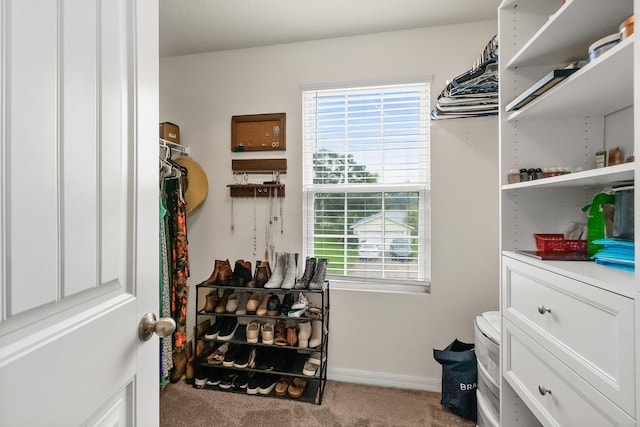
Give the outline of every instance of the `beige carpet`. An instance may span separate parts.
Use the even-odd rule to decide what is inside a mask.
[[[240,427],[249,426],[272,427],[354,426],[362,427],[395,426],[460,427],[475,426],[474,422],[463,420],[440,406],[440,393],[380,387],[331,381],[327,382],[322,405],[318,405],[279,398],[266,397],[229,393],[221,391],[195,389],[182,381],[175,384],[169,384],[161,391],[160,404],[160,427],[180,427],[221,426]]]

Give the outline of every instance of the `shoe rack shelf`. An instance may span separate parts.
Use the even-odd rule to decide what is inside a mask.
[[[225,392],[249,394],[321,404],[326,383],[330,301],[329,282],[325,281],[322,289],[251,288],[221,285],[201,284],[196,286],[196,316],[198,324],[209,319],[212,325],[226,318],[236,318],[238,325],[231,339],[206,339],[204,330],[196,337],[196,341],[203,341],[210,349],[198,359],[199,367],[208,377],[220,377],[246,374],[252,377],[262,377],[269,376],[275,381],[285,378],[289,379],[300,378],[306,380],[306,385],[300,398],[276,396],[274,389],[267,393],[249,393],[245,387],[240,388],[234,384],[227,388],[223,388],[219,385],[194,385],[194,387]],[[212,290],[216,291],[220,297],[226,292],[231,292],[239,296],[243,293],[259,294],[261,301],[266,294],[277,295],[281,302],[286,294],[291,293],[296,297],[302,292],[310,302],[320,305],[320,313],[309,316],[291,317],[281,314],[273,316],[265,315],[208,312],[204,310],[205,304],[202,300]],[[278,321],[286,321],[287,326],[296,326],[302,322],[320,321],[320,344],[314,348],[287,345],[263,344],[260,333],[258,343],[247,343],[246,327],[249,322],[256,321],[262,325],[267,322],[274,324]],[[207,357],[226,342],[229,346],[229,351],[240,346],[247,346],[256,352],[255,366],[242,368],[207,362]],[[320,352],[320,364],[314,376],[302,373],[310,355],[315,352]],[[270,353],[272,366],[264,367],[264,360],[259,360],[260,357],[266,358]]]

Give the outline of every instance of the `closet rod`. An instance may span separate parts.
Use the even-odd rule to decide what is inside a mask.
[[[166,140],[160,138],[159,141],[160,147],[174,151],[180,153],[187,155],[191,154],[190,153],[190,147],[174,143],[170,141]]]

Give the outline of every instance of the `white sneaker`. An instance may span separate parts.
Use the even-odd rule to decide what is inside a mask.
[[[297,300],[292,304],[291,309],[294,310],[300,309],[308,307],[309,304],[307,299],[304,294],[300,292]]]
[[[288,312],[288,317],[296,318],[300,318],[307,310],[307,309],[306,305],[305,307],[298,309],[293,310],[293,309]]]
[[[268,322],[267,322],[261,325],[261,332],[262,340],[263,344],[267,344],[268,345],[273,344],[274,340],[274,327],[272,323]]]
[[[319,351],[315,351],[310,354],[308,361],[309,362],[317,365],[321,365],[321,361],[324,362],[326,361],[326,353],[323,357]]]
[[[260,326],[259,322],[255,321],[252,321],[247,325],[246,330],[246,339],[248,343],[257,343],[259,339],[260,331]]]
[[[319,365],[311,362],[308,360],[304,365],[303,370],[303,374],[307,376],[315,376],[317,371],[319,367]]]

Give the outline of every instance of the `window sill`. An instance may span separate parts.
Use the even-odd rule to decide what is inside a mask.
[[[332,290],[342,290],[387,293],[416,294],[429,294],[431,285],[430,282],[419,282],[409,283],[398,280],[381,280],[358,278],[351,278],[340,276],[329,276],[328,278]]]

